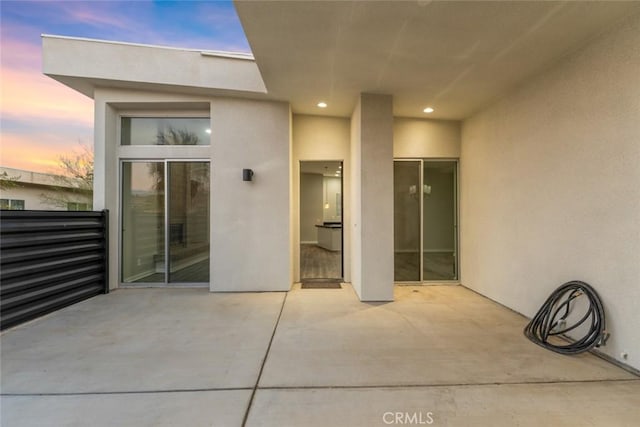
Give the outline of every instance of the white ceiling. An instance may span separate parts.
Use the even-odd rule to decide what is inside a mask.
[[[497,99],[526,79],[545,69],[630,14],[640,13],[640,2],[532,2],[330,1],[301,1],[255,2],[236,1],[235,5],[271,98],[291,101],[293,112],[350,117],[360,92],[393,94],[395,116],[463,119]],[[428,105],[437,110],[428,116],[421,111]],[[320,109],[315,105],[320,101],[328,102],[328,108]]]

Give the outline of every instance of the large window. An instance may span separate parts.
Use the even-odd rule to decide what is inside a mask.
[[[0,199],[0,209],[7,210],[24,210],[25,208],[25,201],[23,200],[9,199]]]
[[[210,145],[210,137],[211,131],[209,118],[163,117],[164,118],[152,117],[123,117],[121,121],[121,145]]]

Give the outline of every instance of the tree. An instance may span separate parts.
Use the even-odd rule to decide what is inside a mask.
[[[176,129],[172,127],[168,127],[166,130],[158,132],[157,137],[157,145],[198,145],[199,141],[199,137],[193,132],[186,129]]]
[[[11,176],[5,171],[3,171],[0,175],[0,190],[6,190],[14,188],[20,186],[19,180],[22,176]]]
[[[80,144],[80,150],[74,150],[72,154],[68,155],[62,155],[58,157],[58,166],[60,173],[53,176],[54,184],[54,190],[48,193],[42,193],[40,196],[41,201],[67,210],[70,203],[87,203],[88,210],[92,209],[92,201],[94,170],[94,154],[91,148],[84,144]]]
[[[156,137],[159,145],[198,145],[199,141],[197,134],[186,129],[176,129],[170,126],[165,130],[159,130]],[[154,178],[153,188],[159,191],[163,191],[166,171],[164,163],[156,162],[151,162],[148,166],[150,175]]]

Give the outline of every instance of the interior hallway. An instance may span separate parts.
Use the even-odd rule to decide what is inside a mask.
[[[340,290],[301,290],[297,285],[289,293],[209,293],[203,289],[125,289],[98,296],[2,334],[2,426],[62,425],[129,426],[187,425],[192,426],[385,426],[385,412],[432,414],[433,425],[461,426],[566,425],[636,426],[640,395],[640,378],[591,354],[569,357],[549,352],[529,342],[521,333],[527,319],[461,286],[396,286],[396,301],[389,303],[361,303],[347,284]]]

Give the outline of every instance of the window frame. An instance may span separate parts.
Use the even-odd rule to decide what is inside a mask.
[[[212,144],[213,129],[211,125],[211,117],[210,112],[198,110],[170,111],[148,111],[123,111],[118,114],[116,130],[117,146],[120,148],[134,147],[145,148],[153,147],[157,149],[160,148],[172,147],[191,148],[195,147],[210,148]],[[122,123],[124,118],[135,119],[133,118],[152,119],[209,119],[209,139],[207,144],[193,145],[170,145],[148,144],[132,144],[124,145],[122,142]]]

